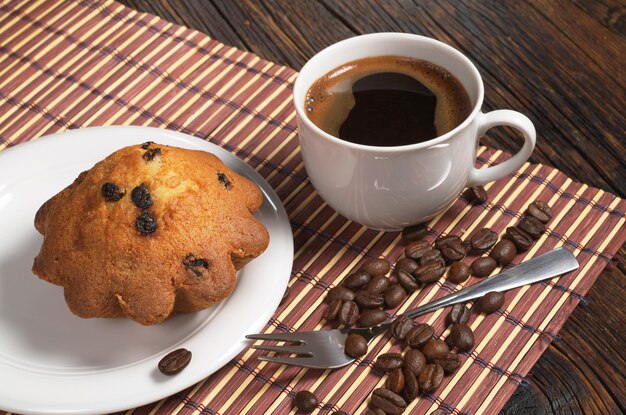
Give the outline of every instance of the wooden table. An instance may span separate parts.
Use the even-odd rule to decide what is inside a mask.
[[[245,0],[121,0],[124,4],[204,32],[218,40],[255,53],[266,59],[298,69],[319,50],[335,42],[358,34],[387,31],[409,32],[434,37],[455,47],[470,57],[482,73],[486,88],[484,109],[511,108],[527,114],[535,123],[538,133],[537,146],[531,160],[553,166],[575,179],[612,192],[622,197],[626,195],[625,80],[624,61],[626,54],[626,5],[618,0],[530,1],[374,1]],[[588,295],[589,305],[578,307],[560,332],[561,340],[552,343],[530,373],[531,385],[528,389],[519,388],[503,410],[503,414],[614,414],[626,412],[626,306],[626,248],[622,247],[620,260],[605,270]],[[522,144],[509,130],[491,130],[483,140],[484,144],[514,153]]]

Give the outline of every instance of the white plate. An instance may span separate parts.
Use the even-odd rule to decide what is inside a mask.
[[[82,129],[65,132],[17,146],[0,153],[0,409],[23,413],[72,414],[113,412],[152,402],[175,393],[203,379],[223,366],[246,346],[243,335],[260,331],[277,307],[288,282],[293,258],[293,239],[287,215],[278,197],[261,176],[243,162],[222,148],[200,139],[172,131],[140,127],[117,126]],[[216,155],[232,169],[254,181],[264,193],[264,202],[257,215],[270,232],[270,244],[266,251],[240,271],[234,293],[216,306],[202,312],[176,316],[159,325],[146,327],[124,319],[82,319],[75,316],[66,307],[61,288],[40,280],[31,273],[32,262],[40,247],[41,238],[32,225],[35,213],[43,202],[69,184],[80,173],[119,148],[149,140],[168,145],[207,151]],[[164,354],[179,347],[185,347],[194,353],[190,365],[177,376],[167,377],[158,372],[157,363]]]

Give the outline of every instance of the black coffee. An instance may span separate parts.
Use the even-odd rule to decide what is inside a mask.
[[[463,122],[471,112],[471,103],[467,93],[457,79],[445,69],[426,61],[396,56],[381,56],[352,61],[333,70],[316,81],[307,92],[305,107],[310,120],[324,131],[343,140],[371,146],[399,146],[428,141],[453,129]]]

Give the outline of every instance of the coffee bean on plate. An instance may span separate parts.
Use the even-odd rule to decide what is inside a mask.
[[[517,254],[517,249],[514,243],[507,239],[502,239],[494,246],[489,255],[497,261],[501,266],[505,266],[509,264]]]
[[[382,294],[391,284],[389,278],[385,276],[377,276],[372,278],[366,286],[365,290],[375,293]]]
[[[323,317],[325,320],[330,321],[336,320],[342,307],[343,303],[338,297],[337,299],[333,300],[328,306],[325,311]]]
[[[403,315],[399,315],[392,324],[391,329],[392,336],[397,340],[401,341],[405,340],[407,335],[414,325],[414,323],[411,319]]]
[[[407,292],[412,292],[416,291],[421,288],[421,284],[417,282],[413,276],[409,273],[405,271],[401,270],[397,270],[392,274],[398,282]]]
[[[421,323],[412,328],[409,332],[406,337],[406,341],[408,345],[412,348],[420,348],[424,345],[429,341],[430,341],[434,333],[433,327],[425,323]]]
[[[416,241],[422,239],[427,235],[428,231],[426,225],[422,224],[414,225],[403,229],[402,234],[403,238],[407,241]]]
[[[471,244],[465,244],[459,239],[454,239],[441,248],[441,252],[443,257],[447,264],[450,264],[457,261],[461,261],[469,252],[471,248]]]
[[[443,258],[440,251],[437,249],[430,249],[426,251],[425,251],[420,259],[420,265],[424,265],[433,262],[437,261],[441,261]]]
[[[471,314],[471,310],[464,304],[458,303],[453,306],[451,310],[447,316],[447,320],[448,324],[457,324],[459,323],[464,324],[468,322]]]
[[[313,412],[319,403],[318,399],[312,392],[303,390],[296,393],[294,401],[295,405],[298,409],[300,411],[304,413],[309,413]]]
[[[496,244],[498,240],[498,234],[492,230],[488,228],[484,228],[476,232],[470,239],[470,241],[473,251],[481,253],[486,251]]]
[[[415,260],[420,260],[423,254],[427,251],[431,249],[430,245],[427,241],[423,240],[419,240],[409,244],[405,249],[405,257]]]
[[[403,413],[407,406],[406,401],[399,395],[386,388],[379,388],[372,391],[371,404],[375,407],[381,409],[388,415],[399,415]]]
[[[451,326],[449,335],[446,340],[449,346],[457,349],[458,351],[463,352],[468,351],[472,349],[474,345],[474,339],[473,332],[470,327],[466,324],[459,323]]]
[[[391,266],[388,260],[382,259],[370,259],[365,262],[361,267],[361,269],[369,274],[374,277],[379,276],[386,275],[389,271]]]
[[[529,249],[532,245],[533,241],[532,237],[515,225],[506,229],[506,238],[512,241],[515,245],[518,251],[525,251]]]
[[[428,362],[432,362],[435,359],[441,356],[450,351],[449,346],[443,340],[435,339],[430,339],[426,344],[422,346],[421,350],[425,357]]]
[[[409,348],[405,353],[403,357],[404,359],[404,368],[413,372],[413,374],[417,376],[425,366],[427,362],[425,357],[423,353],[418,349]]]
[[[448,375],[454,372],[461,366],[462,362],[461,357],[457,353],[453,352],[449,352],[444,355],[434,360],[434,363],[440,365],[444,372],[444,374]]]
[[[480,204],[486,202],[488,198],[487,190],[481,185],[477,186],[471,187],[467,190],[466,194],[469,200],[473,203]]]
[[[355,297],[354,301],[358,304],[361,309],[371,309],[375,308],[382,307],[384,303],[384,298],[382,294],[374,292],[368,290],[364,290],[358,292]]]
[[[359,317],[358,322],[359,327],[372,327],[386,320],[387,316],[384,310],[378,309],[367,309],[362,311]]]
[[[411,273],[417,268],[419,264],[414,260],[410,258],[404,257],[403,257],[396,262],[395,267],[396,270],[401,270],[406,272],[410,274]]]
[[[389,376],[385,384],[386,388],[397,394],[400,394],[404,387],[405,383],[405,379],[403,371],[401,368],[396,368],[390,372]]]
[[[447,279],[451,282],[455,284],[459,284],[465,282],[470,276],[470,267],[466,264],[462,262],[454,262],[450,267],[447,275]]]
[[[497,267],[497,262],[494,258],[487,256],[489,257],[481,257],[474,260],[471,265],[471,271],[472,275],[476,277],[483,278],[489,276]]]
[[[337,286],[330,289],[327,294],[325,299],[327,302],[331,302],[336,299],[339,299],[343,301],[352,301],[355,297],[355,293],[351,290],[342,286]]]
[[[352,333],[347,336],[344,346],[344,350],[347,355],[351,357],[356,358],[363,356],[367,353],[368,349],[368,345],[366,339],[362,336],[356,333]]]
[[[545,225],[539,220],[532,216],[525,216],[520,222],[517,226],[520,229],[525,232],[533,238],[538,240],[545,231]]]
[[[445,264],[441,261],[435,261],[421,266],[416,269],[413,274],[417,281],[425,284],[434,282],[441,278],[445,272]]]
[[[505,298],[503,293],[497,292],[489,292],[477,300],[476,305],[479,311],[486,314],[490,314],[496,311],[502,307],[504,303]]]
[[[338,316],[339,322],[347,327],[353,326],[359,319],[360,315],[358,305],[353,301],[344,301],[339,311]]]
[[[534,217],[543,223],[548,223],[552,216],[552,211],[549,205],[542,201],[533,201],[529,206],[526,213]]]
[[[405,367],[402,369],[404,377],[404,387],[400,394],[404,398],[407,403],[411,402],[417,398],[420,392],[416,374],[411,370],[410,370]]]
[[[423,369],[418,378],[418,382],[422,393],[431,393],[435,391],[441,384],[443,379],[444,373],[443,369],[440,365],[436,364],[429,364]]]
[[[385,307],[389,309],[393,309],[401,304],[405,301],[407,297],[407,293],[405,289],[400,285],[392,285],[384,291],[383,295],[384,299]]]
[[[402,355],[398,353],[385,353],[378,356],[374,365],[379,369],[383,371],[391,371],[395,369],[403,367],[404,363],[404,360]]]
[[[441,250],[441,249],[449,244],[454,243],[458,243],[462,242],[460,237],[456,235],[453,235],[449,234],[451,235],[440,236],[440,237],[436,239],[434,244],[436,248]]]
[[[371,275],[363,270],[359,270],[349,275],[343,280],[342,285],[347,288],[351,290],[357,290],[362,287],[366,285],[371,279]]]
[[[190,362],[192,354],[188,349],[180,348],[169,353],[160,360],[158,364],[158,368],[160,372],[166,375],[174,375],[182,371]]]

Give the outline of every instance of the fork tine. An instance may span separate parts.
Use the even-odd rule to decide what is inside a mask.
[[[299,345],[289,346],[260,345],[252,345],[251,348],[254,349],[272,352],[291,353],[296,354],[300,354],[304,355],[313,356],[311,352],[306,350],[304,346]]]
[[[263,333],[247,335],[245,337],[251,340],[262,340],[277,341],[298,342],[302,341],[300,334],[296,333],[277,333]]]
[[[314,358],[310,357],[290,357],[270,356],[264,355],[262,356],[258,356],[259,360],[282,364],[309,367],[318,367],[314,365]]]

